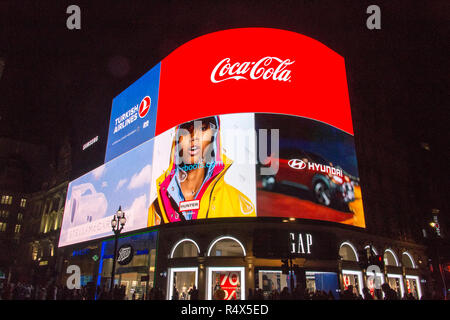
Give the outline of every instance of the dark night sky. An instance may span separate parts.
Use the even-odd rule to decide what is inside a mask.
[[[297,32],[316,39],[342,55],[345,59],[357,150],[368,144],[379,145],[385,142],[389,148],[411,156],[423,141],[429,143],[438,156],[437,162],[446,165],[448,158],[448,105],[449,64],[448,51],[450,6],[448,1],[325,1],[305,0],[272,2],[266,1],[196,1],[109,1],[11,1],[0,1],[0,55],[6,59],[6,66],[0,84],[0,135],[22,139],[53,146],[60,144],[65,134],[71,137],[74,149],[80,150],[83,143],[99,134],[100,149],[92,160],[93,166],[100,164],[103,160],[112,99],[148,70],[179,46],[194,38],[211,32],[238,27],[273,27]],[[366,7],[371,4],[380,5],[382,13],[382,30],[371,31],[366,28]],[[79,32],[66,29],[66,7],[74,3],[81,7],[82,28]]]

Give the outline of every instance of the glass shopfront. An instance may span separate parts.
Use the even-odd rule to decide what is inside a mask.
[[[384,298],[384,292],[382,292],[381,285],[385,282],[385,278],[383,273],[374,273],[368,272],[367,274],[366,272],[367,281],[366,285],[369,290],[370,294],[375,298],[380,299]],[[377,281],[379,286],[377,291]]]
[[[288,275],[284,274],[279,270],[259,270],[257,274],[258,276],[258,283],[257,287],[261,290],[265,299],[270,299],[274,295],[279,295],[284,288],[289,286],[290,281]]]
[[[362,282],[363,284],[362,276],[362,272],[360,271],[348,270],[342,270],[343,282],[344,290],[347,290],[350,285],[354,286],[353,287],[353,293],[356,295],[363,295],[362,288]]]
[[[198,268],[170,268],[169,271],[168,299],[173,300],[191,300],[190,294],[191,290],[195,287],[198,288]]]
[[[309,293],[313,294],[318,291],[322,291],[328,294],[330,292],[332,293],[334,298],[337,299],[339,298],[339,287],[337,274],[332,272],[306,271],[306,287]]]
[[[155,231],[119,238],[118,245],[114,284],[121,288],[126,300],[141,299],[145,297],[154,284],[154,275],[156,259],[157,231]],[[96,285],[105,291],[109,290],[110,285],[114,252],[114,239],[102,242],[101,259],[99,266],[99,272]]]
[[[245,267],[209,267],[207,275],[208,290],[207,295],[208,300],[245,300]]]
[[[398,296],[401,298],[403,298],[405,293],[402,276],[401,275],[391,274],[387,274],[387,281],[389,285],[393,290],[397,292]]]
[[[413,276],[407,275],[406,278],[406,286],[407,292],[408,294],[412,294],[415,299],[420,299],[422,296],[419,280],[419,277],[417,276]]]

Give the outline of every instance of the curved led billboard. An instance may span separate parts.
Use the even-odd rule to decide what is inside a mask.
[[[105,166],[101,184],[94,171],[70,183],[61,233],[60,246],[107,236],[112,233],[107,224],[120,204],[130,219],[127,231],[164,224],[196,219],[239,217],[275,217],[323,220],[361,227],[365,225],[346,79],[344,59],[318,41],[293,32],[262,28],[245,28],[217,32],[194,39],[177,49],[113,100]],[[141,179],[135,193],[130,181]]]

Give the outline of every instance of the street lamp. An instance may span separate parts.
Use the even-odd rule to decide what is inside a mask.
[[[120,205],[118,211],[114,214],[113,218],[111,221],[111,226],[115,236],[113,264],[112,269],[110,287],[110,291],[112,292],[114,284],[115,271],[115,267],[117,258],[117,248],[119,235],[123,229],[125,224],[126,224],[125,212],[122,211],[121,207]]]

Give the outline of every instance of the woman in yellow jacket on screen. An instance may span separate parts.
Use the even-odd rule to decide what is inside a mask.
[[[232,164],[231,160],[222,154],[220,140],[220,123],[218,117],[208,117],[177,126],[172,148],[169,167],[156,181],[157,191],[157,197],[149,209],[148,225],[153,226],[165,223],[197,219],[231,217],[256,217],[255,206],[247,196],[234,187],[226,183],[224,179],[225,174]]]

